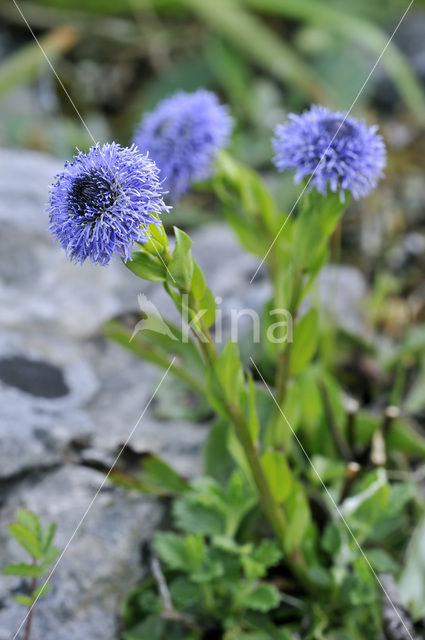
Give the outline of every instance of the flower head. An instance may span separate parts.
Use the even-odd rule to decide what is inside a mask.
[[[157,215],[169,208],[164,205],[162,187],[157,167],[153,161],[139,153],[134,145],[130,148],[123,148],[116,143],[93,146],[88,153],[78,152],[72,162],[67,162],[50,190],[48,209],[50,217],[50,230],[73,261],[82,263],[88,258],[103,265],[107,264],[115,252],[126,259],[130,259],[130,248],[134,241],[143,243],[149,239],[148,223],[158,223]]]
[[[227,108],[219,103],[216,95],[208,90],[200,89],[193,93],[179,92],[159,103],[155,110],[146,114],[135,133],[134,141],[141,151],[149,153],[159,167],[172,201],[178,200],[189,188],[191,183],[207,179],[211,175],[213,161],[217,151],[225,146],[232,129],[232,121]]]
[[[299,115],[291,114],[287,123],[276,127],[273,143],[275,152],[274,163],[279,170],[294,170],[297,183],[307,177],[311,177],[310,185],[315,187],[324,196],[329,188],[335,192],[339,191],[342,198],[345,190],[350,191],[355,199],[362,197],[375,187],[379,178],[383,175],[383,169],[386,163],[386,151],[382,137],[377,133],[377,126],[368,127],[364,121],[359,121],[340,112],[332,112],[326,108],[318,105],[313,105],[310,109]]]

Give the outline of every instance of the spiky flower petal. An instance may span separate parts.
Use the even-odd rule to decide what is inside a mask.
[[[288,123],[276,126],[275,135],[272,141],[275,152],[274,162],[279,171],[290,170],[295,171],[295,180],[299,183],[302,179],[311,177],[310,185],[325,195],[328,188],[335,192],[340,192],[342,199],[346,190],[350,191],[355,199],[365,196],[374,188],[382,175],[386,162],[386,149],[382,138],[377,132],[377,126],[368,127],[364,121],[359,121],[341,112],[333,112],[322,106],[314,105],[300,115],[290,114]]]
[[[66,163],[63,171],[56,176],[56,182],[51,186],[48,208],[51,232],[73,261],[82,263],[88,258],[105,266],[115,254],[129,260],[131,244],[136,241],[142,243],[149,239],[148,223],[158,223],[158,216],[167,209],[163,201],[163,192],[158,169],[149,157],[140,154],[135,146],[124,148],[117,143],[93,146],[88,153],[79,151],[72,161]]]
[[[175,202],[189,189],[192,183],[204,180],[211,176],[213,163],[217,151],[225,146],[234,124],[226,106],[220,104],[216,95],[208,90],[200,89],[193,93],[178,92],[159,103],[155,110],[145,115],[135,133],[134,142],[143,153],[148,151],[161,171],[161,176],[165,178],[165,186],[169,193],[170,200]]]

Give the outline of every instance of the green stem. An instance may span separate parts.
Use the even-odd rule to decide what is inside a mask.
[[[269,523],[280,546],[285,552],[285,536],[287,528],[287,522],[283,509],[275,500],[270,489],[266,476],[262,467],[258,449],[253,443],[249,427],[243,414],[238,406],[229,403],[226,408],[230,419],[234,426],[237,437],[244,451],[258,493],[260,506]],[[201,318],[200,323],[203,336],[206,340],[202,340],[200,335],[197,335],[201,348],[208,363],[213,366],[218,356],[215,344],[209,330]],[[305,568],[302,556],[299,551],[295,551],[288,559],[288,563],[299,580],[304,586],[308,585]]]
[[[285,401],[290,375],[290,366],[292,341],[286,341],[277,357],[276,384],[276,400],[278,405],[275,413],[273,433],[274,445],[279,441],[279,429],[282,418],[280,410]],[[293,321],[296,318],[300,302],[302,286],[302,271],[298,269],[294,277],[294,281],[290,304],[288,309]],[[275,284],[275,298],[277,306],[281,305],[281,286],[278,278],[274,280]]]
[[[260,503],[280,543],[283,544],[286,527],[286,523],[284,515],[280,507],[275,501],[271,493],[266,477],[262,468],[258,452],[252,441],[250,431],[245,419],[239,407],[232,405],[228,405],[227,409],[239,440],[242,446],[253,476],[260,498]],[[217,350],[209,330],[201,318],[200,322],[202,333],[205,340],[201,340],[201,336],[197,336],[202,350],[209,364],[213,366],[218,356]]]
[[[29,609],[26,622],[24,634],[24,640],[30,640],[32,623],[33,612],[34,606],[33,608],[33,604]],[[37,585],[37,578],[33,577],[32,580],[30,590],[30,597],[33,598]],[[33,566],[38,566],[35,557],[33,560]]]

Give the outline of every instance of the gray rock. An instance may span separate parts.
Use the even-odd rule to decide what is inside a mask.
[[[106,487],[102,489],[82,522],[84,514],[104,481],[103,474],[90,469],[67,465],[47,475],[35,484],[23,481],[10,497],[0,515],[0,565],[21,560],[22,552],[7,534],[7,524],[13,517],[16,508],[22,506],[34,510],[45,523],[53,521],[59,523],[55,541],[59,549],[66,550],[51,578],[51,592],[36,604],[33,637],[48,640],[87,638],[103,640],[117,639],[117,612],[122,599],[128,591],[141,578],[140,553],[142,542],[150,539],[162,516],[162,509],[153,499]],[[1,594],[4,606],[0,611],[0,640],[9,640],[17,630],[25,614],[25,610],[13,602],[8,592],[21,589],[20,578],[3,577]]]
[[[320,274],[318,280],[318,288],[322,307],[333,320],[337,326],[353,333],[362,334],[366,331],[361,305],[364,301],[368,291],[367,283],[362,273],[354,267],[342,265],[327,265]]]

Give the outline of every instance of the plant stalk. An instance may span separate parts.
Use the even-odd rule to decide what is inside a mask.
[[[252,440],[249,428],[243,414],[238,406],[229,403],[226,408],[230,419],[234,426],[237,437],[244,451],[259,497],[260,506],[272,529],[281,548],[285,552],[285,536],[287,528],[286,517],[282,508],[275,500],[272,494],[259,457],[259,452]],[[213,365],[218,356],[215,344],[211,336],[209,329],[201,319],[200,323],[202,333],[206,340],[202,341],[199,335],[197,336],[205,356],[209,364]],[[309,586],[301,553],[294,553],[291,557],[287,557],[288,563],[302,585]]]
[[[26,622],[24,636],[24,640],[30,640],[31,631],[33,614],[34,606],[33,608],[33,604],[29,609],[29,610]],[[37,585],[37,580],[34,576],[31,583],[30,594],[32,598],[36,589]]]

